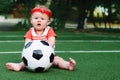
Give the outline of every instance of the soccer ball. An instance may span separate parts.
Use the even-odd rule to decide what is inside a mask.
[[[27,66],[25,67],[31,71],[40,72],[48,70],[52,65],[54,57],[54,49],[50,46],[49,45],[47,42],[38,40],[34,40],[30,42],[25,45],[22,52],[22,60],[25,65]]]

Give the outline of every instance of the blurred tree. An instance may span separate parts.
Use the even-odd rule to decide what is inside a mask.
[[[111,27],[111,23],[115,22],[114,21],[115,15],[112,15],[117,12],[117,14],[120,10],[120,9],[117,8],[120,7],[120,1],[118,0],[103,0],[103,6],[108,9],[108,15],[106,16],[104,16],[104,20],[105,28],[107,28],[107,22],[109,25],[108,26],[110,30],[112,26]],[[108,4],[108,2],[109,2],[109,3]]]
[[[97,27],[95,23],[94,15],[93,14],[95,8],[99,3],[100,5],[100,1],[102,0],[93,0],[95,1],[91,0],[72,0],[72,5],[77,7],[78,9],[79,16],[78,19],[78,23],[77,30],[82,29],[84,29],[85,21],[85,20],[89,18],[95,27]],[[89,16],[88,17],[88,15],[89,15]]]
[[[96,22],[98,19],[94,17],[94,10],[96,7],[97,6],[103,6],[103,7],[108,9],[108,13],[107,17],[103,12],[104,17],[99,20],[104,21],[105,25],[106,28],[106,23],[109,22],[111,23],[113,18],[115,18],[114,15],[115,17],[120,19],[119,16],[120,18],[120,1],[118,0],[93,0],[95,1],[91,0],[1,0],[0,7],[0,14],[4,15],[8,15],[6,14],[11,13],[12,10],[15,9],[16,6],[21,5],[22,5],[23,8],[21,9],[17,9],[15,10],[19,12],[19,14],[24,13],[25,15],[25,19],[23,23],[19,23],[24,25],[22,25],[25,29],[25,27],[28,28],[30,27],[30,25],[29,21],[30,15],[28,15],[31,9],[32,8],[37,4],[44,5],[49,4],[49,8],[51,9],[53,14],[52,15],[53,19],[51,24],[55,29],[60,30],[65,28],[65,24],[68,18],[72,16],[73,17],[74,17],[72,11],[73,11],[73,7],[77,8],[78,15],[77,19],[78,27],[77,25],[77,30],[82,29],[84,29],[85,21],[88,20],[92,22],[95,28],[99,28],[98,27],[96,24]],[[113,8],[114,6],[114,10],[113,12]],[[109,26],[111,26],[110,24]]]
[[[104,22],[105,26],[105,29],[107,27],[106,23],[109,22],[109,29],[110,27],[111,29],[111,24],[110,23],[111,23],[113,19],[112,20],[113,15],[112,17],[113,13],[113,11],[116,10],[115,12],[118,13],[120,12],[120,7],[119,9],[120,5],[120,1],[118,0],[93,0],[95,1],[91,0],[72,0],[72,6],[76,6],[78,9],[79,16],[78,19],[78,23],[77,30],[82,29],[84,29],[85,20],[88,19],[93,23],[94,27],[94,28],[98,28],[98,25],[95,23],[99,21],[100,22]],[[107,14],[106,16],[104,11],[103,16],[102,18],[96,17],[95,19],[93,12],[94,14],[94,11],[97,6],[103,6],[104,8],[105,10],[105,8],[108,9],[108,16]],[[114,6],[114,10],[113,7],[112,6]]]
[[[1,0],[0,5],[0,15],[4,15],[7,19],[7,14],[11,13],[12,9],[13,11],[14,3],[9,0]]]
[[[69,17],[71,13],[70,14],[71,6],[71,0],[53,0],[51,1],[50,10],[51,8],[53,15],[52,13],[53,20],[51,24],[51,26],[54,26],[54,29],[59,30],[64,29],[67,18]]]

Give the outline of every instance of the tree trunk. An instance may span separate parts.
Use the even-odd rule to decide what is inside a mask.
[[[86,13],[84,8],[79,8],[79,12],[78,23],[77,30],[82,29],[84,29],[85,20],[87,17],[87,11]]]

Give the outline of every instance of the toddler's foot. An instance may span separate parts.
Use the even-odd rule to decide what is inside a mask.
[[[18,63],[6,63],[6,65],[7,69],[12,70],[17,72],[20,71],[21,67],[22,66]]]
[[[70,58],[69,59],[70,64],[69,69],[70,71],[74,70],[74,69],[76,65],[76,63],[74,59]]]

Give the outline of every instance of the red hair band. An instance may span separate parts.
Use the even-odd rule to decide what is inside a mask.
[[[50,10],[43,7],[36,7],[32,9],[30,13],[31,16],[34,12],[40,12],[45,14],[50,18],[52,14]]]

